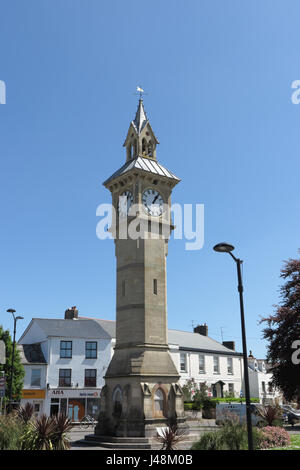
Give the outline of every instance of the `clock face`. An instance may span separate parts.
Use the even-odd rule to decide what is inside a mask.
[[[153,189],[149,189],[145,190],[142,196],[142,201],[149,215],[154,216],[159,216],[162,214],[163,210],[163,206],[164,202],[162,197],[158,191]]]
[[[121,216],[126,216],[128,213],[130,208],[133,203],[133,195],[131,191],[127,190],[126,189],[119,197],[119,202],[118,209]]]

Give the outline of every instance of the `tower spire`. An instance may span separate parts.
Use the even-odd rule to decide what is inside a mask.
[[[156,160],[156,146],[159,142],[154,133],[151,126],[144,107],[143,98],[143,89],[137,87],[137,91],[140,93],[138,106],[134,120],[131,123],[123,146],[126,147],[126,161],[137,158],[139,156]]]
[[[136,129],[138,134],[140,135],[141,132],[148,120],[144,107],[143,100],[142,96],[140,96],[137,111],[133,123]]]

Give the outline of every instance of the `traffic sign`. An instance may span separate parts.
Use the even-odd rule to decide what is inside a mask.
[[[5,390],[4,389],[0,389],[0,398],[3,398],[5,395]]]

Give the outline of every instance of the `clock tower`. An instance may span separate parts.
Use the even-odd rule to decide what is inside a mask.
[[[169,236],[173,227],[170,218],[171,196],[172,190],[180,180],[157,161],[156,150],[158,142],[146,114],[141,96],[135,118],[131,123],[124,144],[126,152],[126,163],[102,184],[110,191],[116,215],[116,219],[111,228],[115,243],[116,267],[116,342],[113,355],[105,376],[105,385],[102,390],[100,416],[94,435],[128,437],[148,437],[156,435],[156,427],[175,424],[179,427],[185,426],[185,422],[182,391],[178,381],[179,375],[169,352],[167,333],[167,304],[166,263]]]

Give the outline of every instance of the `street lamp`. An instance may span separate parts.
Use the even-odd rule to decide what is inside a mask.
[[[241,265],[243,261],[240,259],[235,257],[232,253],[234,246],[230,244],[226,243],[220,243],[214,246],[214,250],[221,253],[229,253],[236,263],[237,267],[238,283],[238,289],[240,301],[241,328],[242,332],[243,355],[244,369],[245,392],[246,402],[247,432],[248,430],[248,449],[253,451],[253,439],[252,430],[250,398],[249,381],[248,367],[247,350],[246,340],[245,323],[244,313],[243,294],[243,288],[241,270]]]
[[[14,366],[15,346],[16,325],[18,319],[24,319],[22,318],[24,317],[20,316],[15,317],[14,313],[17,312],[13,309],[8,309],[7,312],[12,314],[14,319],[14,324],[13,341],[12,360],[11,367],[11,371],[9,389],[9,412],[11,412],[12,406],[12,386],[13,380]]]

